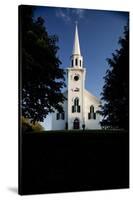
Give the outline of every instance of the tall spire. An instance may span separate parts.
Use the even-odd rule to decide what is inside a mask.
[[[75,22],[76,24],[75,33],[75,37],[74,42],[72,55],[81,55],[80,50],[79,40],[78,33],[77,22]]]

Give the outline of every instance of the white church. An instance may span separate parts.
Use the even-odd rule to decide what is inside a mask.
[[[86,70],[84,67],[83,62],[83,58],[80,51],[80,46],[79,41],[77,24],[76,23],[74,43],[72,54],[70,58],[71,59],[70,64],[71,62],[70,67],[67,68],[67,91],[63,93],[66,98],[62,106],[63,106],[64,113],[60,113],[56,111],[52,114],[52,130],[62,130],[69,129],[67,130],[78,129],[100,129],[100,116],[97,112],[99,109],[100,101],[93,95],[88,91],[85,88],[85,80]]]

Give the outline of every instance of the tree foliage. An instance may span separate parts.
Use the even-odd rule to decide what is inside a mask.
[[[53,112],[55,108],[59,111],[62,111],[63,109],[61,105],[65,99],[65,98],[61,92],[61,90],[65,85],[64,80],[64,76],[65,72],[60,67],[61,62],[58,57],[57,54],[59,48],[57,45],[58,39],[55,35],[49,36],[46,30],[45,25],[45,20],[41,17],[34,19],[33,15],[35,7],[29,6],[20,6],[20,26],[20,70],[20,93],[21,107],[22,115],[27,118],[31,119],[33,122],[38,121],[43,121],[49,112]]]
[[[25,132],[37,132],[44,131],[44,127],[38,122],[35,122],[34,124],[30,122],[31,121],[27,118],[23,117],[21,117],[21,124],[20,122],[22,129],[22,131]]]
[[[128,25],[124,27],[124,32],[123,36],[119,40],[120,49],[116,50],[116,52],[112,54],[112,58],[108,58],[107,60],[109,67],[104,78],[105,82],[105,84],[103,87],[103,92],[101,93],[102,97],[101,99],[104,101],[104,105],[101,106],[101,114],[103,115],[103,119],[101,123],[103,125],[120,128],[128,129],[129,123],[129,30]]]

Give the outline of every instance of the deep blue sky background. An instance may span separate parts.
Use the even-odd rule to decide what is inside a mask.
[[[84,66],[86,69],[86,89],[90,91],[94,95],[100,98],[100,93],[102,92],[102,88],[104,84],[104,80],[103,78],[108,68],[108,64],[106,59],[111,57],[114,51],[119,48],[118,41],[119,37],[123,35],[124,27],[128,23],[129,12],[113,11],[92,10],[84,9],[61,8],[45,7],[36,7],[36,9],[34,12],[34,17],[36,18],[40,16],[45,19],[45,24],[48,34],[52,35],[54,34],[58,36],[59,40],[58,44],[59,48],[58,55],[62,63],[61,67],[65,69],[70,66],[70,58],[72,51],[74,39],[75,25],[75,21],[78,21],[78,28],[80,45],[81,53],[83,57],[84,61]]]

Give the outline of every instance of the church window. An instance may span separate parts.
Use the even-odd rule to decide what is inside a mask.
[[[74,105],[72,105],[72,113],[77,112],[81,113],[80,112],[79,98],[77,96],[74,100]]]
[[[76,112],[75,111],[75,108],[76,107],[72,106],[72,113]]]
[[[59,120],[60,118],[60,113],[57,113],[56,115],[56,119]]]
[[[94,106],[92,104],[90,107],[90,112],[88,114],[88,119],[96,119],[96,113],[94,111]]]
[[[74,106],[78,106],[79,102],[79,99],[77,98],[75,98],[74,102]]]
[[[76,57],[75,62],[76,67],[78,64],[78,59]]]
[[[94,113],[94,106],[92,104],[90,107],[90,113]]]
[[[65,118],[65,113],[63,111],[62,113],[58,113],[56,114],[56,118],[57,120],[61,119],[64,120]]]
[[[61,119],[64,120],[65,118],[65,113],[63,111],[61,114]]]
[[[77,112],[81,113],[80,112],[80,106],[78,104],[77,108]]]
[[[88,119],[90,119],[90,113],[88,113]]]
[[[80,68],[81,66],[81,59],[80,61]]]

